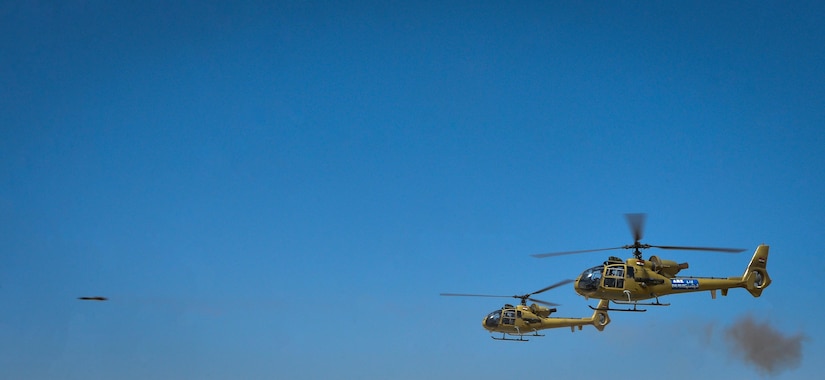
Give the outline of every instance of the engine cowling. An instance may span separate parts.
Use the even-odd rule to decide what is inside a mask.
[[[670,278],[674,277],[683,269],[687,269],[690,265],[687,263],[678,263],[674,261],[670,260],[662,260],[656,256],[652,256],[648,259],[651,263],[652,270],[666,277]]]

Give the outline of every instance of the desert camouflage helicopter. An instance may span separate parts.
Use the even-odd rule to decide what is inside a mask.
[[[506,296],[473,294],[441,293],[441,296],[499,297],[521,299],[520,304],[516,305],[505,304],[502,308],[489,313],[482,321],[482,327],[492,333],[501,333],[501,337],[491,336],[494,340],[519,341],[528,341],[524,335],[541,337],[540,330],[564,327],[570,327],[573,332],[577,326],[580,331],[584,325],[592,325],[601,332],[606,325],[610,323],[610,319],[607,313],[608,301],[604,300],[600,301],[598,306],[590,318],[572,318],[548,317],[558,309],[537,305],[558,306],[557,304],[531,298],[531,296],[572,282],[574,280],[565,280],[534,292],[521,295]],[[533,302],[530,306],[525,305],[527,300]],[[507,335],[516,336],[519,338],[508,338]]]
[[[626,214],[627,219],[633,233],[635,242],[631,245],[609,248],[539,254],[532,255],[539,258],[571,254],[620,249],[634,249],[634,257],[624,261],[617,257],[610,256],[604,263],[585,270],[575,281],[574,290],[583,297],[611,301],[617,304],[633,305],[632,309],[615,309],[599,306],[599,309],[623,311],[646,311],[642,309],[637,309],[637,305],[668,306],[659,302],[658,297],[666,295],[702,291],[709,291],[715,300],[718,289],[724,297],[730,288],[745,288],[755,297],[759,297],[764,289],[771,284],[766,267],[769,250],[769,245],[759,245],[753,255],[743,275],[723,278],[717,277],[676,277],[680,271],[688,268],[688,264],[663,259],[652,255],[647,261],[642,258],[641,249],[653,248],[676,250],[713,251],[718,252],[737,253],[745,250],[741,249],[650,245],[641,243],[645,214]],[[655,302],[639,303],[640,300],[655,299]]]

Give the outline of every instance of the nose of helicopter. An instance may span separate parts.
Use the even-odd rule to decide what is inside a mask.
[[[597,266],[586,270],[580,275],[579,275],[575,281],[574,286],[575,291],[580,295],[587,297],[597,290],[601,281],[603,266]]]
[[[501,314],[501,310],[497,310],[488,314],[482,321],[482,327],[489,331],[493,331],[497,327],[498,327]]]
[[[583,296],[587,295],[582,292],[582,288],[580,286],[581,276],[580,276],[575,280],[574,285],[574,291],[578,294]]]

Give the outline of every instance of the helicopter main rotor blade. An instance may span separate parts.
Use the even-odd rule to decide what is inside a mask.
[[[673,246],[665,246],[651,245],[650,247],[663,249],[676,250],[685,250],[704,251],[708,251],[730,253],[739,253],[745,251],[745,249],[731,248],[702,247]]]
[[[500,298],[519,298],[515,296],[493,295],[470,294],[448,293],[440,293],[441,296],[453,296],[474,297],[479,297]]]
[[[625,215],[634,237],[634,241],[637,243],[641,240],[643,236],[643,232],[644,224],[646,218],[646,214],[642,213],[630,213]]]
[[[542,304],[548,306],[554,307],[555,306],[560,306],[560,304],[558,304],[550,302],[540,300],[531,298],[527,298],[527,300],[528,300],[535,303]]]
[[[559,304],[549,302],[530,298],[533,295],[573,282],[575,280],[567,279],[546,287],[535,292],[522,295],[514,295],[510,296],[500,295],[473,294],[463,293],[440,293],[441,296],[451,296],[474,297],[503,298],[511,298],[520,299],[524,305],[526,299],[533,302],[543,304],[549,306],[559,306]]]
[[[586,250],[569,251],[549,253],[535,254],[530,255],[537,258],[542,258],[558,256],[583,253],[603,251],[620,249],[624,249],[626,247],[613,247],[611,248],[590,249]]]
[[[549,286],[542,289],[529,294],[530,295],[538,294],[543,292],[560,286],[570,283],[575,281],[571,279],[567,279],[554,284]]]

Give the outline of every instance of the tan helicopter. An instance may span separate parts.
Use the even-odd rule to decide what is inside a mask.
[[[737,253],[745,250],[741,249],[650,245],[641,243],[645,214],[627,214],[626,216],[635,240],[634,244],[619,247],[540,254],[532,255],[539,258],[580,253],[620,249],[634,249],[634,257],[623,261],[619,258],[611,256],[602,264],[586,270],[576,279],[574,288],[577,293],[585,297],[612,301],[617,304],[633,305],[633,309],[619,309],[603,308],[600,303],[599,309],[623,311],[646,311],[642,309],[637,309],[637,305],[668,306],[659,302],[658,297],[666,295],[692,292],[709,291],[715,300],[718,289],[724,297],[730,288],[745,288],[755,297],[759,297],[764,289],[771,284],[766,267],[769,250],[769,245],[759,245],[753,255],[743,275],[723,278],[717,277],[676,277],[680,271],[688,268],[688,264],[663,259],[652,255],[647,261],[642,258],[641,249],[653,248],[676,250],[713,251],[718,252]],[[655,298],[655,302],[642,303],[638,301]]]
[[[441,296],[499,297],[520,299],[521,303],[517,305],[506,304],[500,309],[490,313],[482,320],[482,327],[493,333],[502,333],[501,337],[491,336],[494,340],[519,341],[529,341],[523,336],[545,336],[537,333],[541,330],[553,328],[570,327],[573,332],[577,326],[580,331],[583,326],[591,324],[600,331],[611,322],[607,312],[609,300],[601,300],[590,318],[572,318],[548,317],[558,309],[537,305],[559,306],[556,304],[531,298],[531,296],[574,281],[572,280],[565,280],[529,294],[508,296],[471,294],[441,293]],[[532,305],[526,306],[527,300],[533,301]],[[519,338],[508,338],[507,335],[516,336]]]

